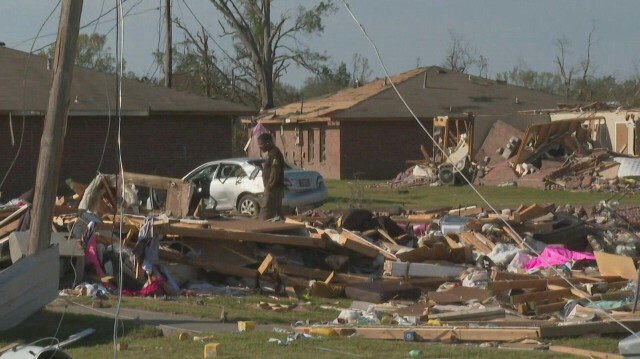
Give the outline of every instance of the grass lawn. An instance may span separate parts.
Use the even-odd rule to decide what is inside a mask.
[[[402,206],[406,208],[421,209],[443,206],[461,206],[478,205],[487,207],[470,186],[443,186],[435,187],[425,186],[407,187],[399,189],[391,188],[382,181],[365,181],[325,180],[329,193],[329,201],[319,208],[327,210],[352,207],[357,203],[363,204],[365,208],[373,208],[397,206]],[[520,187],[499,187],[479,186],[477,190],[493,205],[499,207],[512,207],[524,204],[553,202],[558,205],[570,204],[583,205],[593,205],[612,196],[608,192],[577,192],[558,190],[549,191]],[[640,204],[640,194],[625,196],[620,203],[627,204]]]
[[[363,339],[340,337],[323,337],[311,340],[297,340],[286,346],[268,343],[270,337],[286,340],[286,334],[263,331],[255,331],[244,333],[211,333],[215,339],[206,341],[220,343],[220,358],[335,358],[359,357],[366,358],[407,358],[410,350],[418,349],[423,351],[422,358],[483,358],[492,359],[497,356],[501,358],[569,358],[573,357],[552,353],[480,348],[476,345],[461,344],[451,345]],[[205,341],[180,340],[175,336],[163,337],[160,331],[150,326],[138,325],[130,321],[123,321],[119,327],[119,342],[128,345],[127,349],[117,353],[118,358],[148,359],[155,358],[202,358]],[[69,335],[87,328],[95,328],[96,332],[64,350],[74,358],[93,359],[111,358],[112,350],[113,320],[104,318],[66,313],[58,334],[59,338],[66,339]],[[38,313],[17,327],[5,332],[0,332],[0,347],[17,340],[28,342],[53,335],[59,323],[61,314],[45,310]],[[602,338],[585,338],[554,340],[552,344],[570,346],[600,351],[615,352],[619,339],[608,337]],[[49,342],[42,342],[38,344],[43,346]]]
[[[280,312],[261,309],[257,307],[260,302],[266,302],[274,304],[288,305],[292,303],[289,299],[284,298],[276,300],[267,296],[251,295],[238,297],[228,296],[222,296],[195,298],[179,297],[175,300],[169,300],[135,297],[123,297],[121,307],[168,313],[187,315],[198,318],[219,319],[223,308],[228,322],[245,321],[254,321],[260,324],[292,324],[298,321],[308,321],[313,322],[334,320],[340,312],[336,309],[326,309],[322,307],[349,308],[351,301],[347,299],[332,299],[314,298],[307,302],[300,301],[297,306],[288,311]],[[104,305],[115,307],[117,303],[117,297],[110,295],[103,300]],[[78,303],[90,306],[93,299],[86,297],[79,297],[72,300]]]

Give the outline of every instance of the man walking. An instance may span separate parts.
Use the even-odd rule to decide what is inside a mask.
[[[277,216],[284,218],[284,212],[282,206],[282,202],[284,195],[284,159],[280,150],[274,145],[272,136],[268,133],[263,133],[258,138],[258,144],[261,152],[267,152],[267,157],[263,165],[264,200],[259,215],[260,219],[265,220],[271,219]]]

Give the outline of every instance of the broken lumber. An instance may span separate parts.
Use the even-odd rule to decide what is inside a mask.
[[[397,260],[397,257],[392,253],[372,243],[350,231],[343,228],[339,236],[338,244],[342,246],[350,249],[368,257],[372,258],[376,258],[378,254],[382,254],[385,258],[393,260]]]
[[[196,228],[178,224],[162,224],[164,225],[154,226],[154,230],[156,234],[168,234],[187,237],[221,240],[239,241],[259,243],[276,244],[307,247],[324,248],[326,243],[321,239],[309,237],[289,235],[281,235],[262,233],[256,233],[204,228]]]
[[[274,271],[278,272],[279,275],[283,274],[317,280],[324,281],[333,273],[332,282],[349,284],[362,283],[368,281],[369,278],[366,276],[346,274],[346,273],[333,272],[325,270],[294,265],[275,262],[273,265]]]
[[[600,352],[595,351],[576,348],[561,346],[551,345],[549,347],[549,351],[586,357],[590,358],[607,359],[621,359],[625,358],[622,355],[610,353]]]
[[[510,297],[511,304],[515,304],[527,302],[542,302],[546,301],[557,300],[565,298],[572,298],[573,294],[570,289],[562,289],[560,290],[556,290],[539,292],[527,293],[518,295],[514,295]]]
[[[448,312],[433,314],[429,314],[428,317],[430,319],[436,319],[442,321],[449,321],[472,320],[486,320],[500,318],[504,318],[506,315],[505,309],[497,307],[499,308],[492,308],[478,309],[458,311],[452,312]]]
[[[415,332],[417,341],[439,341],[448,342],[456,340],[463,341],[495,341],[506,342],[522,340],[528,338],[538,338],[540,335],[540,328],[467,328],[445,327],[412,327],[408,328],[386,327],[373,328],[365,327],[356,328],[356,338],[379,339],[404,340],[404,332],[408,330]]]

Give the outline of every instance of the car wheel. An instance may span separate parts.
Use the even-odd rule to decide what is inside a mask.
[[[258,200],[255,196],[247,194],[247,195],[242,196],[239,202],[237,208],[239,213],[244,213],[252,215],[258,215],[260,209],[260,205]]]

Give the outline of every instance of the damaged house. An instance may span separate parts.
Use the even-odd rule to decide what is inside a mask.
[[[239,116],[254,115],[256,111],[244,106],[178,91],[125,78],[122,83],[122,158],[125,168],[130,171],[165,176],[181,177],[191,169],[204,162],[232,156],[232,119]],[[44,116],[47,104],[51,79],[50,63],[46,58],[7,48],[0,47],[0,144],[0,169],[2,177],[12,168],[0,189],[4,201],[30,189],[34,183]],[[60,176],[87,183],[95,176],[97,170],[104,173],[117,173],[117,146],[118,120],[116,116],[116,80],[114,75],[76,66],[71,91],[71,99]],[[58,181],[63,187],[65,181]]]
[[[357,175],[361,178],[378,179],[389,179],[405,168],[407,159],[423,158],[420,149],[421,144],[432,152],[432,143],[426,134],[422,132],[387,80],[380,79],[356,88],[345,89],[332,94],[291,104],[270,110],[254,119],[244,119],[245,123],[258,124],[262,127],[252,127],[252,132],[265,129],[273,134],[277,145],[291,164],[320,172],[324,177],[332,179],[350,179]],[[558,103],[567,102],[565,98],[466,74],[453,72],[439,67],[423,67],[393,76],[392,80],[409,105],[428,130],[432,131],[433,119],[438,116],[458,117],[473,113],[473,147],[474,153],[481,146],[493,123],[499,120],[524,131],[530,123],[550,122],[548,114],[518,115],[520,111],[556,108]],[[249,156],[259,155],[257,146],[249,146]]]

